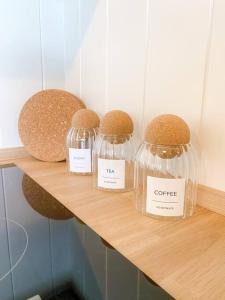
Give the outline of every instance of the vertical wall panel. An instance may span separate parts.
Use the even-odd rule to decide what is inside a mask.
[[[41,54],[39,16],[39,0],[9,0],[7,1],[0,1],[0,35],[1,39],[0,48],[0,86],[1,92],[0,127],[0,147],[11,147],[20,145],[20,142],[17,131],[17,121],[20,110],[24,102],[34,93],[42,88],[41,73]]]
[[[146,53],[146,19],[147,9],[146,0],[132,1],[126,0],[122,1],[118,0],[109,0],[109,16],[108,57],[108,96],[107,109],[121,109],[129,112],[135,121],[136,128],[139,135],[141,132],[143,106],[142,106],[144,94],[145,55]]]
[[[166,1],[160,0],[151,0],[150,5],[149,28],[149,39],[148,60],[146,86],[145,113],[145,123],[149,122],[156,114],[169,113],[177,114],[184,118],[190,125],[194,133],[198,133],[200,121],[202,98],[206,48],[209,31],[210,1],[202,0],[197,1],[173,0]]]
[[[79,53],[78,44],[79,46],[79,1],[70,1],[52,0],[48,1],[40,0],[40,17],[41,33],[42,53],[43,75],[43,87],[48,89],[51,88],[64,88],[65,84],[65,79],[64,66],[66,69],[68,83],[70,76],[69,69],[73,64],[73,60]],[[55,294],[73,285],[73,278],[79,271],[82,276],[81,267],[82,260],[76,260],[79,252],[79,239],[74,220],[48,220],[50,233],[50,248],[53,286]],[[76,75],[77,75],[78,82],[74,76],[72,81],[73,87],[68,89],[79,96],[80,90],[80,84],[79,63]],[[81,289],[82,284],[79,280],[75,283],[78,291]],[[78,249],[74,248],[75,243]],[[67,13],[66,18],[64,13]],[[66,31],[64,26],[66,26]]]
[[[64,88],[64,25],[64,1],[60,0],[40,0],[40,32],[42,51],[41,56],[42,54],[43,82],[43,88]]]
[[[70,91],[76,95],[81,97],[81,82],[80,78],[81,68],[81,59],[80,54],[81,38],[80,15],[80,0],[65,0],[64,3],[64,36],[65,42],[64,40],[65,46],[65,86],[66,90]]]
[[[86,226],[85,229],[84,252],[85,258],[85,266],[84,299],[91,300],[96,299],[101,300],[105,299],[105,248],[100,239],[99,236],[94,233],[90,228]]]
[[[84,251],[82,243],[83,225],[79,224],[76,219],[72,219],[64,221],[58,221],[52,220],[50,221],[51,227],[51,246],[52,262],[53,278],[54,288],[56,292],[63,289],[67,288],[69,286],[73,286],[76,291],[80,294],[84,293],[83,292],[84,268]]]
[[[212,28],[212,35],[210,51],[206,81],[205,102],[204,101],[202,124],[202,154],[201,177],[201,183],[225,191],[224,171],[225,163],[225,158],[224,154],[225,148],[225,127],[224,122],[225,116],[224,112],[225,90],[224,77],[225,79],[225,60],[224,56],[225,50],[225,2],[221,0],[214,0],[214,14]]]
[[[87,106],[95,110],[102,115],[105,111],[105,97],[106,81],[105,77],[106,67],[106,38],[107,24],[106,15],[107,1],[103,0],[81,0],[81,21],[82,43],[81,47],[82,59],[82,71],[81,75],[82,85],[82,97]]]
[[[13,147],[21,145],[17,130],[17,125],[19,113],[26,100],[32,95],[41,89],[46,87],[45,82],[48,81],[48,88],[64,88],[64,21],[63,23],[64,14],[63,10],[64,1],[60,0],[49,0],[51,1],[35,0],[31,1],[27,0],[6,0],[0,2],[0,35],[1,39],[0,48],[0,81],[1,95],[0,126],[0,147]],[[42,76],[44,80],[43,85]]]
[[[72,237],[71,242],[71,252],[73,256],[73,262],[71,266],[72,274],[72,281],[74,290],[80,295],[84,295],[85,293],[84,287],[85,265],[85,256],[84,239],[85,227],[86,225],[80,223],[75,219],[73,223],[73,228],[74,228]]]
[[[2,278],[10,269],[11,268],[10,263],[8,247],[7,230],[5,218],[5,210],[4,197],[2,179],[2,171],[0,168],[0,278]],[[13,300],[12,277],[10,273],[5,279],[1,280],[0,281],[0,299],[5,300]]]
[[[140,276],[139,281],[139,292],[138,299],[136,300],[172,300],[173,298],[171,296],[158,286],[156,286],[153,284],[147,279],[146,278],[142,272],[140,272],[139,275]]]
[[[118,252],[110,249],[108,249],[108,266],[107,271],[108,277],[107,275],[108,281],[107,285],[108,291],[108,300],[115,300],[119,299],[128,300],[137,300],[137,276],[138,272],[136,267],[132,264]]]
[[[6,216],[24,226],[28,233],[29,237],[29,246],[27,252],[22,261],[13,272],[12,275],[14,291],[16,300],[23,300],[37,294],[45,296],[52,293],[52,284],[51,261],[49,242],[49,229],[48,220],[33,210],[25,199],[22,192],[21,186],[22,172],[15,167],[11,168],[3,169],[3,176],[5,193],[6,209]],[[26,242],[24,234],[21,229],[16,227],[14,224],[8,223],[9,237],[9,248],[12,265],[14,265],[23,251]]]
[[[59,291],[64,289],[71,284],[72,281],[71,278],[73,258],[71,251],[71,240],[74,234],[72,226],[73,220],[62,221],[56,220],[49,220],[50,224],[50,231],[51,253],[52,265],[53,285],[55,292]]]

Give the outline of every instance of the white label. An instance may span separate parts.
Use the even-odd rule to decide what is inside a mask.
[[[146,212],[156,215],[165,216],[182,216],[184,211],[184,206],[185,184],[185,178],[177,179],[171,179],[159,178],[148,176],[147,179],[147,195],[146,208]]]
[[[91,150],[89,149],[81,149],[69,148],[69,162],[70,170],[71,172],[80,173],[87,173],[91,172]]]
[[[98,162],[98,187],[106,188],[111,189],[124,189],[125,187],[125,160],[116,160],[100,159],[99,157]]]

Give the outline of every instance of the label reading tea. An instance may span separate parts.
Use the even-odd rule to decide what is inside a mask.
[[[91,172],[91,150],[89,149],[81,149],[69,148],[69,163],[70,171],[76,173],[87,173]]]
[[[106,188],[111,189],[124,189],[125,187],[125,160],[114,160],[102,159],[98,158],[98,187]]]
[[[173,179],[159,178],[148,176],[147,179],[147,195],[146,208],[146,212],[156,215],[163,216],[182,216],[184,212],[184,207],[185,185],[185,178],[177,179]]]

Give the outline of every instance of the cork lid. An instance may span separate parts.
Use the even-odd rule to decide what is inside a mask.
[[[99,126],[100,120],[97,114],[93,111],[89,109],[80,109],[73,115],[72,122],[72,126],[78,128],[98,128]]]
[[[166,115],[161,115],[153,119],[148,125],[146,129],[145,136],[145,141],[146,141],[151,144],[160,145],[184,145],[189,143],[190,141],[190,130],[188,126],[185,121],[181,118],[175,115],[169,114],[164,114]]]
[[[100,133],[108,135],[116,135],[120,136],[132,134],[133,132],[133,122],[131,118],[126,112],[119,110],[113,110],[105,114],[100,123]]]
[[[21,140],[24,145],[27,152],[36,158],[45,161],[60,161],[65,159],[66,155],[66,151],[65,140],[67,132],[71,125],[71,120],[74,113],[78,110],[85,107],[82,101],[72,94],[62,90],[50,89],[52,90],[47,90],[41,91],[31,97],[24,105],[20,114],[18,123],[19,133]]]
[[[64,220],[68,219],[73,218],[73,214],[53,197],[53,196],[46,191],[32,179],[27,175],[26,174],[23,176],[22,183],[22,189],[25,197],[27,201],[33,209],[43,216],[49,218],[57,220]]]

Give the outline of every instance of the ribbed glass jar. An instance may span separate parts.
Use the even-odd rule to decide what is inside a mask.
[[[94,151],[94,183],[96,188],[103,190],[111,191],[116,192],[123,192],[135,189],[134,188],[134,169],[135,147],[133,136],[131,134],[127,135],[108,135],[100,134],[96,140]]]
[[[92,175],[93,171],[92,156],[93,148],[97,132],[97,129],[92,128],[86,129],[88,128],[78,128],[72,127],[69,131],[67,135],[67,163],[69,171],[75,174],[88,175]]]
[[[197,173],[195,153],[191,145],[191,144],[170,146],[160,145],[154,145],[144,141],[139,148],[136,156],[135,165],[135,205],[137,210],[143,214],[150,216],[159,218],[178,219],[188,217],[192,215],[196,205],[197,181]]]

